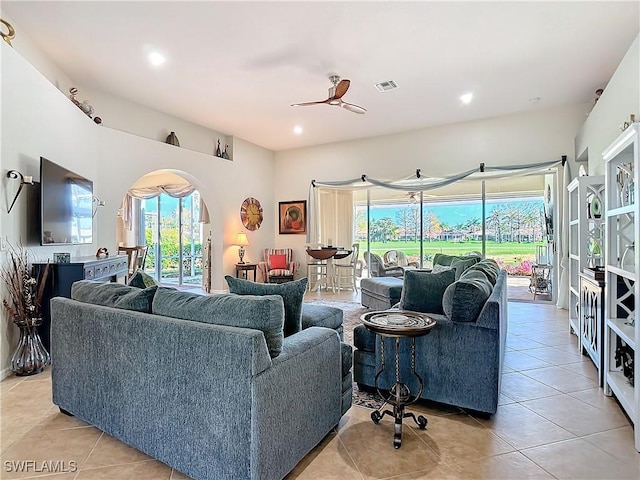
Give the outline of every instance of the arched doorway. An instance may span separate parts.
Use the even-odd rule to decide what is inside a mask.
[[[144,271],[162,284],[177,287],[199,287],[207,283],[206,241],[209,223],[207,208],[201,199],[200,192],[186,179],[175,172],[157,171],[143,176],[134,183],[123,200],[123,206],[119,213],[121,228],[118,233],[118,245],[130,246],[135,245],[144,245],[148,247],[146,259],[144,263]]]

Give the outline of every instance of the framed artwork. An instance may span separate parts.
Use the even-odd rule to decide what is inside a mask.
[[[279,202],[279,234],[306,234],[307,228],[307,219],[306,200],[299,201]]]

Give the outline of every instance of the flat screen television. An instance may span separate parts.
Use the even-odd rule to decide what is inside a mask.
[[[93,182],[41,156],[40,169],[41,197],[40,205],[41,219],[40,239],[42,245],[83,244],[91,244],[93,228]]]

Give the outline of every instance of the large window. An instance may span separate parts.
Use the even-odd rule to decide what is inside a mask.
[[[531,299],[529,285],[538,247],[546,245],[547,237],[545,227],[544,176],[507,182],[512,189],[504,189],[505,180],[463,182],[427,192],[400,192],[373,186],[368,191],[359,191],[354,196],[354,236],[361,244],[361,252],[369,250],[382,258],[393,259],[394,251],[402,253],[408,263],[425,268],[431,266],[435,253],[462,255],[474,252],[496,260],[509,274],[509,294],[511,298]]]

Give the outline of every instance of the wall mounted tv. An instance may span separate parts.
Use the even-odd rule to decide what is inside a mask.
[[[41,156],[40,171],[41,195],[40,207],[41,217],[40,239],[42,245],[79,244],[91,244],[93,228],[93,182]]]

